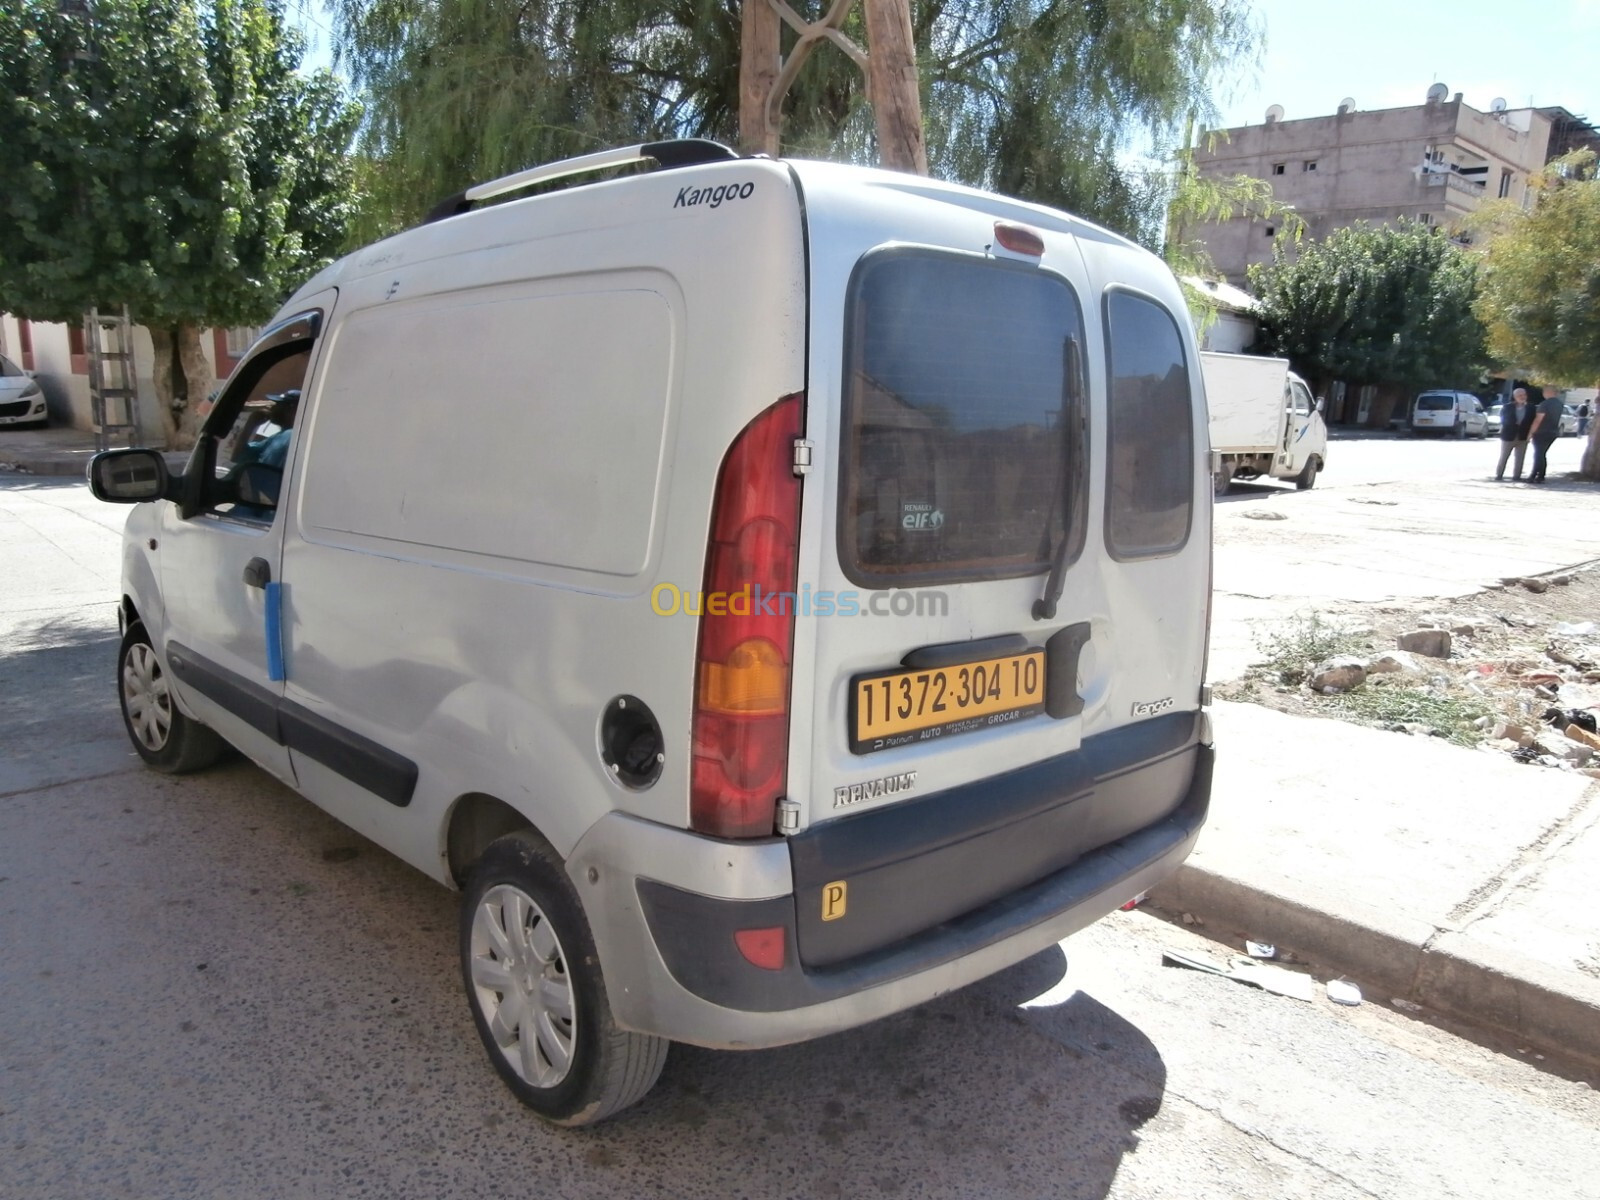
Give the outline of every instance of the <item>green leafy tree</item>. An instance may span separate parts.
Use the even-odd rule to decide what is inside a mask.
[[[306,79],[297,73],[302,51],[298,34],[286,29],[278,0],[101,0],[81,14],[64,13],[56,0],[12,0],[0,22],[0,175],[7,183],[0,195],[0,308],[37,320],[74,322],[91,306],[115,312],[126,304],[133,320],[152,331],[158,406],[169,444],[182,446],[192,439],[198,401],[214,383],[198,340],[201,326],[252,325],[268,317],[286,293],[341,248],[352,211],[351,169],[344,157],[360,116],[327,72]]]
[[[1477,257],[1424,224],[1403,220],[1395,225],[1373,226],[1363,223],[1337,230],[1322,242],[1305,242],[1296,252],[1282,240],[1275,244],[1272,263],[1252,265],[1249,274],[1252,290],[1261,303],[1262,349],[1288,358],[1322,391],[1335,379],[1358,385],[1379,385],[1379,402],[1371,409],[1370,424],[1385,425],[1396,401],[1409,392],[1426,387],[1474,387],[1479,381],[1485,356],[1483,327],[1472,309],[1479,267]]]
[[[684,135],[737,141],[741,0],[614,1],[603,5],[570,0],[335,0],[339,57],[370,101],[361,147],[373,164],[372,203],[363,232],[372,235],[416,219],[432,202],[472,182],[549,160],[633,141]],[[1188,112],[1211,113],[1208,83],[1221,68],[1252,56],[1257,36],[1246,0],[1131,0],[1077,4],[1032,0],[912,0],[912,17],[932,174],[1063,207],[1158,244],[1163,200],[1118,153],[1135,134],[1172,137]],[[861,70],[836,48],[826,45],[812,56],[784,100],[783,151],[865,162],[873,158],[873,130]],[[860,10],[850,16],[845,32],[864,45]],[[799,0],[796,11],[819,16],[824,0]],[[796,36],[785,27],[785,52]]]
[[[1594,152],[1580,151],[1555,162],[1535,183],[1537,203],[1530,209],[1502,203],[1485,209],[1479,227],[1489,236],[1477,309],[1487,327],[1490,350],[1499,361],[1554,384],[1587,385],[1600,381],[1600,181]],[[1595,422],[1583,457],[1582,474],[1600,480],[1600,422]]]

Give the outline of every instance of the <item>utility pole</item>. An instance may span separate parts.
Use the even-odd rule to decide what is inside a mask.
[[[866,77],[868,98],[873,107],[881,166],[923,174],[928,173],[909,0],[862,0],[868,45],[865,52],[843,32],[843,24],[857,0],[833,0],[823,18],[812,22],[798,15],[785,0],[744,0],[741,12],[740,143],[744,152],[776,154],[779,150],[783,97],[813,50],[826,40],[855,61]],[[781,24],[788,24],[798,36],[785,60],[781,53]]]

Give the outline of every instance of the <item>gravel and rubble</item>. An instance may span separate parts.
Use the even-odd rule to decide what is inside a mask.
[[[1413,736],[1435,736],[1532,764],[1600,776],[1600,566],[1600,562],[1534,577],[1507,578],[1476,595],[1444,604],[1334,604],[1255,631],[1260,657],[1240,679],[1217,684],[1218,698],[1254,702],[1284,712],[1340,718]]]

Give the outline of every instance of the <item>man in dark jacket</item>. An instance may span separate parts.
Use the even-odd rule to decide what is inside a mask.
[[[1564,408],[1556,388],[1544,387],[1543,398],[1535,410],[1533,420],[1529,430],[1529,440],[1533,443],[1534,461],[1529,476],[1529,483],[1541,483],[1545,481],[1548,451],[1559,435],[1560,423]]]
[[[1500,413],[1500,451],[1495,477],[1497,481],[1502,480],[1507,463],[1514,453],[1514,480],[1521,480],[1529,433],[1534,414],[1532,407],[1528,404],[1526,389],[1517,388],[1513,391],[1512,402],[1504,405]]]

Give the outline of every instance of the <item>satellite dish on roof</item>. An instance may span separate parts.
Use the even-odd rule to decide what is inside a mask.
[[[1443,101],[1448,94],[1448,89],[1446,85],[1442,83],[1435,83],[1428,90],[1426,94],[1428,103],[1437,103]]]
[[[1267,109],[1265,114],[1267,123],[1273,123],[1282,120],[1285,111],[1282,105],[1274,104]]]
[[[1491,101],[1490,110],[1493,113],[1502,113],[1506,111],[1507,107],[1507,102],[1505,98],[1501,97],[1496,97]]]
[[[1343,114],[1353,112],[1357,106],[1354,98],[1348,96],[1340,101],[1337,109],[1338,113]]]

